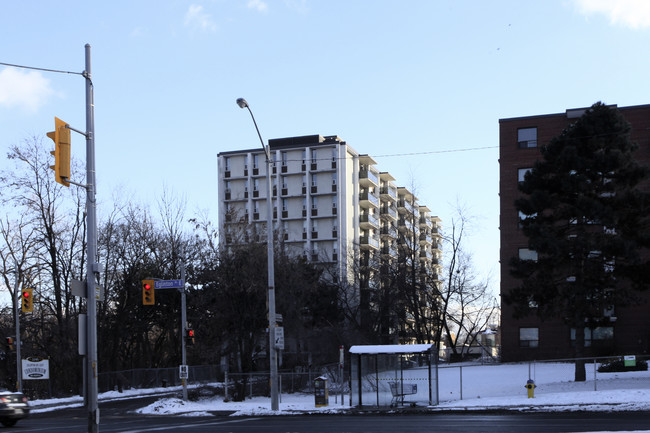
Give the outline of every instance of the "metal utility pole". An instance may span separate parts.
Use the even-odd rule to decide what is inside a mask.
[[[97,261],[96,185],[95,168],[94,101],[93,84],[91,78],[91,45],[85,44],[85,69],[83,75],[86,82],[86,184],[87,198],[86,202],[87,234],[87,259],[86,282],[87,314],[87,344],[86,369],[88,428],[88,433],[97,433],[99,429],[98,388],[97,327],[97,278],[101,268]]]
[[[15,339],[16,350],[17,370],[17,391],[22,393],[22,358],[21,354],[20,321],[20,313],[18,304],[19,304],[18,300],[21,296],[21,292],[18,290],[20,285],[19,280],[19,276],[18,265],[16,261],[15,278],[14,300],[15,322],[15,330],[16,334]]]
[[[271,176],[272,164],[270,147],[265,145],[252,112],[247,102],[244,98],[238,98],[236,102],[240,108],[247,108],[252,118],[262,147],[265,153],[266,159],[267,197],[267,236],[268,300],[269,342],[268,346],[270,365],[271,397],[271,409],[275,411],[279,410],[277,353],[275,337],[276,323],[275,293],[274,286],[274,256],[273,233],[273,222],[272,189]]]
[[[182,347],[182,365],[187,367],[186,358],[187,317],[186,310],[186,301],[185,278],[185,265],[184,248],[181,251],[181,272],[182,288],[180,288],[181,294],[181,325]],[[182,391],[183,401],[188,401],[187,380],[184,376],[182,380],[183,393]]]

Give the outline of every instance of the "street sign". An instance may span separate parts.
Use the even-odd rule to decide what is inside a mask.
[[[156,280],[154,283],[154,288],[157,289],[164,289],[183,288],[184,286],[184,281],[181,279],[178,279],[174,280]]]
[[[283,350],[284,350],[284,328],[282,327],[276,327],[275,330],[275,345],[276,349]]]
[[[179,378],[182,379],[188,379],[189,375],[188,374],[188,366],[186,365],[180,365],[179,368]]]
[[[22,363],[22,379],[28,380],[49,379],[49,360],[45,359],[45,360],[35,357],[23,359],[21,365]]]

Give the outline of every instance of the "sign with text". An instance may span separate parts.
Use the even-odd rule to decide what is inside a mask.
[[[184,281],[181,279],[178,279],[174,280],[156,280],[154,283],[154,288],[157,289],[162,289],[183,288],[184,286]]]
[[[49,360],[45,359],[45,360],[38,358],[30,358],[22,360],[22,376],[24,380],[49,379]]]
[[[282,327],[276,327],[275,330],[274,334],[275,340],[275,345],[276,349],[283,350],[284,350],[285,347],[284,342],[284,328]]]

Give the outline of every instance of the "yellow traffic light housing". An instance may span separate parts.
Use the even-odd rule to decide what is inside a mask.
[[[27,289],[23,289],[21,295],[21,306],[22,312],[26,313],[27,312],[33,312],[33,289],[29,288]]]
[[[155,305],[155,285],[154,280],[150,279],[145,279],[147,280],[142,280],[142,287],[143,305]]]
[[[65,186],[69,187],[70,183],[67,181],[70,177],[71,157],[71,131],[68,124],[55,116],[55,130],[47,133],[47,136],[53,140],[55,144],[55,150],[50,152],[55,158],[55,164],[49,167],[55,171],[55,181]]]

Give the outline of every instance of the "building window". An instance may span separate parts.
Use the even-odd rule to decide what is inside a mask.
[[[519,347],[537,348],[539,344],[539,328],[535,327],[536,328],[519,328]]]
[[[538,259],[538,254],[535,250],[531,250],[527,248],[519,248],[519,258],[520,260],[529,261],[535,261],[535,263]]]
[[[255,178],[253,181],[253,197],[259,197],[259,179]]]
[[[311,216],[317,216],[318,214],[318,201],[317,197],[312,197],[311,210]]]
[[[537,147],[537,127],[532,127],[530,128],[524,128],[518,129],[518,148],[532,148]]]
[[[317,166],[317,151],[315,150],[311,150],[311,170],[316,170]]]
[[[518,169],[518,182],[520,183],[524,182],[526,173],[530,172],[533,169],[531,168],[520,168],[522,169]]]
[[[536,213],[529,215],[525,214],[521,211],[519,211],[518,214],[518,227],[521,228],[523,227],[523,221],[524,221],[530,218],[535,218],[537,215],[537,213]]]
[[[607,341],[614,341],[614,327],[597,327],[592,329],[590,328],[584,328],[585,337],[585,347],[591,347],[592,345],[596,345],[601,344]],[[571,339],[571,345],[574,346],[576,338],[576,329],[572,327],[570,331]]]

